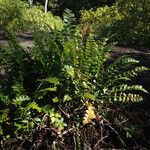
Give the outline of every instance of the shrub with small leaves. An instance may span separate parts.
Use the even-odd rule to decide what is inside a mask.
[[[0,0],[0,15],[1,13],[0,20],[0,29],[2,32],[5,28],[5,30],[13,31],[28,31],[32,32],[37,30],[40,31],[50,31],[54,29],[61,30],[63,29],[63,23],[61,19],[57,16],[54,16],[51,12],[45,13],[38,6],[34,6],[30,8],[29,8],[27,3],[23,2],[20,0],[13,0],[15,1],[9,0]]]
[[[134,1],[124,0],[117,0],[115,4],[114,5],[110,7],[106,6],[104,7],[98,8],[95,10],[91,10],[82,12],[81,22],[81,26],[86,26],[87,24],[91,27],[96,38],[100,39],[109,37],[109,41],[112,42],[116,42],[121,45],[144,46],[149,47],[150,30],[150,26],[149,22],[150,18],[149,16],[150,8],[150,1],[148,0],[138,0]]]

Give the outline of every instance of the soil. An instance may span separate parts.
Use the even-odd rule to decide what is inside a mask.
[[[34,40],[33,36],[29,33],[25,33],[23,34],[17,34],[17,39],[22,47],[25,48],[29,48],[33,46],[33,40]],[[4,34],[4,33],[1,32],[0,35],[0,46],[2,44],[6,44],[7,46],[7,39]]]

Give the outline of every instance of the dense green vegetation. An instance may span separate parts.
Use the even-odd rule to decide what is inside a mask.
[[[81,1],[73,0],[32,0],[34,1],[30,0],[25,0],[23,1],[30,2],[28,1],[32,2],[29,4],[42,4],[44,7],[47,6],[46,8],[47,8],[55,14],[63,16],[62,15],[62,14],[66,8],[67,8],[73,11],[73,13],[77,16],[75,17],[79,17],[80,16],[80,12],[81,10],[85,10],[85,9],[87,10],[92,8],[96,8],[101,6],[108,5],[110,6],[111,5],[116,1],[114,0],[91,0],[93,1],[89,0],[79,0]]]
[[[19,31],[17,32],[24,31],[28,31],[32,32],[38,30],[42,30],[51,31],[52,29],[56,29],[60,30],[63,28],[63,24],[61,19],[59,17],[51,15],[53,14],[49,12],[48,13],[44,13],[41,8],[37,6],[33,6],[32,8],[29,8],[28,4],[23,2],[19,0],[11,1],[13,0],[0,0],[0,15],[1,13],[0,20],[0,30],[4,30],[5,27],[5,30],[14,31]]]
[[[149,47],[150,31],[150,1],[148,0],[138,0],[134,1],[124,0],[118,0],[118,2],[114,5],[110,7],[106,6],[98,9],[94,11],[92,10],[88,11],[84,11],[82,14],[82,22],[86,27],[87,25],[91,27],[94,34],[95,34],[96,38],[100,39],[105,37],[109,37],[110,42],[114,41],[118,43],[119,45],[144,46]]]
[[[133,79],[139,74],[150,69],[139,65],[139,61],[127,55],[120,57],[114,61],[110,61],[110,54],[113,49],[115,41],[121,44],[140,44],[144,46],[148,44],[149,34],[149,29],[148,16],[149,12],[148,1],[137,1],[137,3],[133,3],[129,1],[119,1],[111,7],[106,6],[93,10],[82,11],[81,23],[77,24],[78,21],[70,9],[65,9],[62,19],[44,11],[43,6],[35,6],[19,0],[12,1],[10,0],[0,0],[0,26],[0,30],[4,32],[8,41],[7,45],[0,44],[0,133],[1,149],[15,149],[19,148],[30,149],[42,149],[47,150],[52,149],[56,150],[69,149],[81,150],[86,148],[90,149],[113,148],[125,148],[129,149],[135,146],[139,139],[137,138],[143,134],[140,120],[133,118],[132,114],[135,113],[133,108],[134,104],[139,103],[143,100],[142,95],[149,92],[144,87],[133,82]],[[24,48],[20,46],[15,36],[16,32],[20,33],[25,31],[34,33],[34,46],[29,49]],[[92,2],[87,9],[91,8],[96,3]],[[100,6],[104,4],[99,1]],[[67,5],[73,6],[71,2]],[[132,14],[133,9],[137,11]],[[125,27],[128,32],[125,34]],[[143,18],[143,14],[148,17]],[[67,1],[63,1],[63,6],[66,2]],[[83,3],[80,4],[83,9]],[[135,16],[136,18],[131,21]],[[128,141],[134,141],[133,143]]]

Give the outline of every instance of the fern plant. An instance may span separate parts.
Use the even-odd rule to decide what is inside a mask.
[[[28,140],[31,140],[34,144],[41,140],[40,138],[44,137],[41,142],[45,142],[50,143],[48,136],[50,131],[50,138],[53,133],[58,140],[63,134],[63,130],[70,127],[70,126],[76,128],[77,133],[75,133],[77,136],[75,140],[78,148],[80,147],[79,143],[81,142],[79,129],[83,124],[87,125],[93,121],[93,119],[97,119],[97,115],[102,116],[105,120],[109,119],[109,115],[114,116],[109,112],[112,107],[118,108],[122,108],[122,105],[130,104],[134,102],[138,102],[142,100],[142,98],[139,93],[142,92],[148,92],[140,85],[132,85],[130,81],[140,72],[148,70],[148,68],[138,66],[139,61],[136,60],[128,56],[124,56],[109,64],[107,60],[109,59],[110,55],[109,55],[113,45],[107,43],[107,39],[100,41],[95,41],[93,37],[89,32],[81,35],[82,31],[79,33],[73,24],[74,20],[73,15],[68,10],[65,14],[64,29],[60,31],[54,30],[50,33],[40,32],[36,34],[34,47],[29,52],[25,53],[15,40],[10,42],[10,53],[6,53],[10,59],[2,62],[11,69],[13,78],[9,80],[10,84],[10,89],[7,93],[4,89],[4,85],[1,86],[1,101],[4,105],[0,115],[2,119],[0,123],[5,125],[8,121],[14,129],[11,135],[13,137],[14,130],[17,134],[22,133],[26,135],[31,132],[31,135]],[[38,135],[41,135],[36,140],[31,138],[34,137],[36,127],[40,130]],[[11,110],[15,111],[15,116],[10,117],[10,106],[14,106]],[[0,130],[1,135],[4,136],[6,130],[2,127]],[[13,83],[19,83],[13,87]],[[114,121],[118,119],[118,117],[114,117]],[[14,61],[14,56],[18,57]],[[16,66],[17,70],[13,70]],[[4,103],[8,101],[8,105]],[[120,111],[124,114],[124,110]],[[5,76],[5,72],[4,74],[1,76]],[[86,104],[90,104],[87,107]],[[15,110],[14,107],[18,107]]]
[[[47,49],[50,49],[44,57],[45,58],[42,62],[47,61],[46,66],[48,65],[50,70],[46,73],[46,78],[42,80],[35,96],[36,97],[38,96],[40,100],[44,100],[48,99],[47,103],[53,103],[50,105],[54,105],[55,109],[60,109],[63,115],[67,118],[67,122],[71,122],[70,117],[76,120],[76,127],[79,121],[80,125],[85,124],[85,126],[92,122],[93,120],[97,120],[97,114],[102,119],[109,120],[115,124],[119,126],[115,127],[124,132],[125,131],[127,136],[129,134],[127,129],[129,125],[125,122],[122,126],[120,122],[124,121],[124,117],[127,121],[130,116],[126,111],[127,107],[133,103],[142,101],[143,99],[140,93],[148,93],[141,85],[132,85],[132,80],[139,72],[150,70],[147,68],[142,66],[138,66],[139,61],[134,59],[129,56],[123,56],[119,58],[110,64],[108,62],[113,45],[107,43],[107,39],[101,42],[93,39],[92,35],[87,36],[87,34],[81,37],[78,33],[81,32],[74,32],[75,35],[70,38],[66,38],[66,33],[64,36],[64,32],[60,32],[56,34],[54,33],[47,37],[43,35],[39,38],[49,39],[44,42],[46,49],[43,50],[41,46],[41,52],[42,54]],[[111,111],[116,110],[120,110],[120,112],[116,112],[117,116],[113,116]],[[92,110],[84,104],[88,103],[87,102],[91,103],[92,106]],[[80,112],[71,114],[77,105],[77,111],[82,112],[82,115]],[[76,137],[75,135],[74,139],[81,141],[80,136]],[[50,56],[52,57],[48,60],[45,57]],[[137,132],[134,130],[131,134]],[[53,36],[53,40],[49,37]],[[52,55],[48,55],[50,51]],[[84,110],[85,116],[83,114],[83,108]],[[48,45],[52,43],[51,47]],[[44,94],[40,92],[43,90]],[[35,49],[37,50],[36,55],[39,49]],[[42,59],[39,56],[38,59]],[[41,97],[42,94],[45,97]],[[39,43],[39,48],[41,45]],[[91,114],[91,118],[89,117]],[[62,112],[61,107],[63,110]],[[122,110],[119,109],[123,108]]]
[[[87,36],[87,34],[80,36],[80,32],[71,32],[75,34],[73,37],[71,33],[69,38],[66,38],[65,32],[69,32],[64,30],[61,32],[55,32],[51,34],[40,35],[39,39],[44,41],[37,41],[37,46],[35,49],[37,55],[39,52],[39,57],[35,57],[43,66],[40,71],[48,70],[46,81],[50,78],[55,77],[59,80],[59,84],[56,86],[55,91],[49,91],[53,87],[42,84],[39,89],[48,88],[49,90],[47,93],[52,100],[53,98],[55,102],[59,103],[63,106],[64,99],[67,97],[69,102],[74,103],[72,100],[76,99],[80,100],[79,104],[83,105],[82,102],[84,103],[89,100],[93,100],[99,104],[116,103],[120,102],[126,104],[134,102],[138,102],[142,100],[142,98],[139,94],[139,92],[147,92],[142,86],[138,85],[132,85],[129,81],[139,73],[139,72],[149,70],[145,67],[138,66],[139,61],[136,60],[128,56],[124,56],[118,59],[110,65],[107,62],[110,56],[110,52],[113,46],[111,44],[107,44],[107,39],[101,42],[97,41],[93,39],[92,35]],[[42,53],[42,57],[40,56]],[[54,93],[51,95],[50,93]],[[44,68],[47,67],[47,69]]]

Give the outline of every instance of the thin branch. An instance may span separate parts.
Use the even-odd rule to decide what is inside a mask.
[[[59,108],[65,116],[69,119],[70,117],[69,113],[68,115],[59,105]]]
[[[96,148],[98,144],[106,138],[109,136],[107,135],[103,137],[95,144],[94,149]]]
[[[113,127],[108,124],[105,124],[111,129],[113,130],[111,131],[114,131],[123,145],[123,146],[127,146],[126,145],[122,139],[119,134]]]
[[[25,143],[26,139],[24,139],[20,145],[18,149],[21,149],[22,145]]]
[[[63,135],[67,134],[67,133],[75,130],[77,128],[74,127],[72,128],[71,128],[68,130],[64,131],[61,135]]]
[[[2,140],[0,141],[1,147],[0,148],[3,150],[4,150],[4,140]]]

